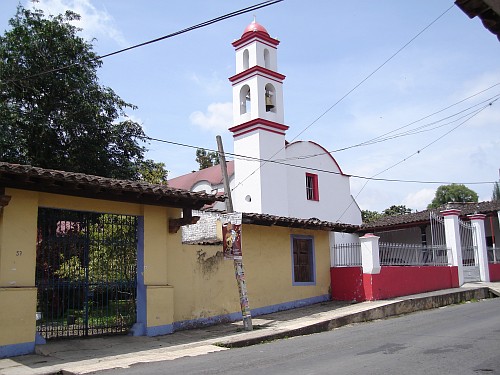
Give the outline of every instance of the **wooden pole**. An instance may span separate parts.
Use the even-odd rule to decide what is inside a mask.
[[[253,328],[247,293],[244,269],[242,259],[233,259],[233,262],[240,300],[240,305],[242,313],[244,330],[252,332]],[[219,157],[223,178],[226,200],[226,209],[227,213],[233,213],[234,211],[232,201],[231,190],[230,188],[224,151],[221,136],[217,134],[216,138],[218,147]]]

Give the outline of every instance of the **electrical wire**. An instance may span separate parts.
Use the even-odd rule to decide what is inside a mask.
[[[330,154],[347,150],[354,148],[372,144],[378,143],[381,138],[383,142],[384,141],[392,138],[383,138],[392,133],[408,127],[445,111],[474,97],[475,97],[495,87],[500,85],[500,83],[497,83],[489,87],[465,98],[444,108],[423,117],[417,120],[413,121],[408,124],[395,129],[378,136],[369,140],[356,144],[333,150],[327,152],[323,152],[315,154],[307,155],[300,157],[301,159],[305,159],[326,154]],[[484,103],[493,100],[499,96],[500,94],[497,94],[481,102],[440,120],[434,121],[431,125],[444,120],[452,117],[467,110]]]
[[[312,126],[316,123],[340,103],[376,73],[390,61],[395,57],[416,39],[447,13],[454,7],[454,3],[420,31],[406,43],[401,47],[380,65],[352,88],[332,105],[301,131],[292,139],[292,143],[295,140]],[[234,187],[233,186],[232,192],[236,189],[242,184],[249,178],[255,174],[266,163],[264,163],[256,169]],[[281,148],[274,153],[270,158],[271,159],[283,150],[285,148]]]
[[[378,178],[379,175],[389,170],[406,161],[412,157],[417,155],[455,130],[483,111],[485,109],[493,105],[498,99],[496,99],[469,115],[465,120],[415,152],[387,168],[370,177],[358,175],[346,175],[350,177],[370,181],[379,181],[405,183],[434,184],[449,184],[456,183],[472,185],[487,184],[491,184],[495,181],[467,182],[437,181],[409,180]],[[342,175],[344,173],[317,168],[308,167],[287,163],[282,161],[258,158],[226,152],[224,154],[232,157],[235,159],[258,161],[262,163],[273,163],[306,170],[310,171],[319,172],[330,174]],[[192,145],[155,138],[146,136],[140,137],[152,141],[153,141],[191,148],[200,149],[198,148],[211,152],[217,152],[217,150],[210,149]],[[364,186],[356,196],[356,198],[364,188]]]
[[[475,112],[459,124],[442,135],[410,155],[394,164],[377,173],[370,178],[366,178],[366,182],[347,207],[336,221],[339,222],[347,211],[348,210],[370,181],[376,180],[380,181],[381,179],[376,178],[376,177],[401,164],[406,161],[412,157],[417,155],[421,153],[421,152],[445,137],[452,132],[460,127],[483,111],[485,109],[493,105],[498,99],[495,99]],[[389,181],[394,182],[390,179],[383,179],[385,181]],[[451,184],[449,181],[443,184]],[[466,184],[472,185],[471,183],[461,183]],[[493,183],[492,181],[487,184]]]
[[[99,60],[125,52],[134,49],[158,42],[176,36],[201,28],[208,26],[215,23],[263,8],[283,1],[285,0],[269,0],[244,8],[238,10],[189,27],[160,37],[122,49],[96,57],[84,62],[86,63]],[[6,80],[5,83],[9,83],[38,77],[43,75],[61,71],[82,64],[82,61],[57,68],[41,72],[37,74],[26,77],[13,80]]]

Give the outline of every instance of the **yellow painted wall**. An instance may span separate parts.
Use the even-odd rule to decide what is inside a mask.
[[[173,323],[174,313],[174,288],[171,286],[147,286],[147,326],[150,327],[167,325]]]
[[[167,256],[168,250],[174,251],[182,248],[180,234],[168,234],[168,217],[177,218],[181,216],[181,210],[179,209],[83,198],[36,192],[7,188],[5,194],[12,196],[9,205],[5,207],[0,219],[0,346],[34,341],[36,326],[35,316],[36,308],[36,294],[35,281],[37,225],[38,207],[43,207],[129,215],[144,216],[144,255],[145,261],[144,276],[147,294],[147,326],[161,326],[173,323],[174,307],[173,308],[174,293],[173,286],[167,284]]]
[[[328,294],[330,285],[330,265],[328,232],[320,231],[299,230],[279,227],[270,227],[251,225],[243,225],[242,239],[243,259],[247,281],[250,309],[274,305]],[[238,290],[232,261],[222,260],[222,246],[183,245],[181,249],[168,249],[168,271],[169,283],[175,287],[174,296],[175,308],[174,321],[181,321],[211,317],[240,311]],[[292,266],[290,240],[290,234],[309,235],[314,237],[316,265],[316,286],[292,286]]]
[[[223,260],[220,246],[182,245],[180,232],[173,234],[168,233],[168,219],[181,217],[181,209],[142,205],[73,197],[11,189],[6,189],[6,194],[13,196],[0,219],[0,345],[6,345],[34,341],[36,300],[35,277],[37,218],[38,206],[45,207],[144,216],[144,269],[138,272],[143,272],[147,296],[147,327],[163,326],[180,321],[213,317],[240,311],[238,290],[234,274],[233,262]],[[242,240],[250,309],[274,305],[328,294],[330,285],[329,272],[329,251],[328,232],[248,225],[243,225]],[[292,286],[292,265],[290,245],[290,234],[314,236],[316,268],[316,286]]]
[[[11,199],[8,205],[3,209],[0,242],[0,287],[17,287],[34,286],[35,276],[36,250],[37,224],[37,204],[38,194],[34,192],[6,189],[6,195],[11,195]]]
[[[37,292],[36,288],[0,288],[0,346],[17,344],[30,342],[34,342],[35,332],[35,324],[36,296]]]

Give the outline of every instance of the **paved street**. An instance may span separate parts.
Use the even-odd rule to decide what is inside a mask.
[[[496,298],[416,313],[400,317],[343,327],[330,332],[281,340],[245,348],[228,350],[196,357],[135,365],[130,368],[103,372],[102,374],[257,374],[420,374],[500,374],[500,298]]]

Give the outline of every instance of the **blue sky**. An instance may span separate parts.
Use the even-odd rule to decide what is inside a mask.
[[[480,200],[490,200],[493,184],[473,185],[469,182],[498,181],[500,164],[500,100],[488,106],[500,93],[500,42],[476,19],[470,19],[449,0],[369,0],[350,2],[335,0],[287,0],[255,12],[257,19],[280,43],[278,51],[278,71],[284,75],[285,124],[290,126],[286,139],[314,140],[331,151],[368,141],[437,112],[441,112],[405,128],[414,134],[333,153],[344,173],[359,176],[371,177],[398,163],[377,177],[387,179],[465,183],[479,194]],[[125,100],[139,106],[128,115],[143,125],[146,133],[152,137],[216,150],[215,135],[222,135],[226,151],[232,151],[232,137],[226,129],[231,125],[231,86],[227,78],[235,73],[234,48],[230,45],[253,19],[253,14],[246,14],[185,34],[105,59],[98,74],[102,84],[110,87]],[[53,15],[69,8],[81,14],[82,37],[94,40],[95,51],[100,55],[168,34],[253,4],[259,1],[188,0],[180,2],[152,0],[146,2],[109,0],[41,0],[35,5]],[[352,177],[351,190],[361,208],[380,211],[394,204],[403,204],[412,209],[425,209],[439,184],[369,181]],[[149,145],[148,157],[165,163],[171,178],[197,169],[194,149],[154,142]],[[14,15],[18,0],[2,0],[0,4],[0,30],[8,29],[8,19]],[[340,102],[336,103],[444,12],[446,13]],[[482,111],[474,115],[473,110],[485,107]],[[20,1],[23,5],[32,6],[32,2]]]

